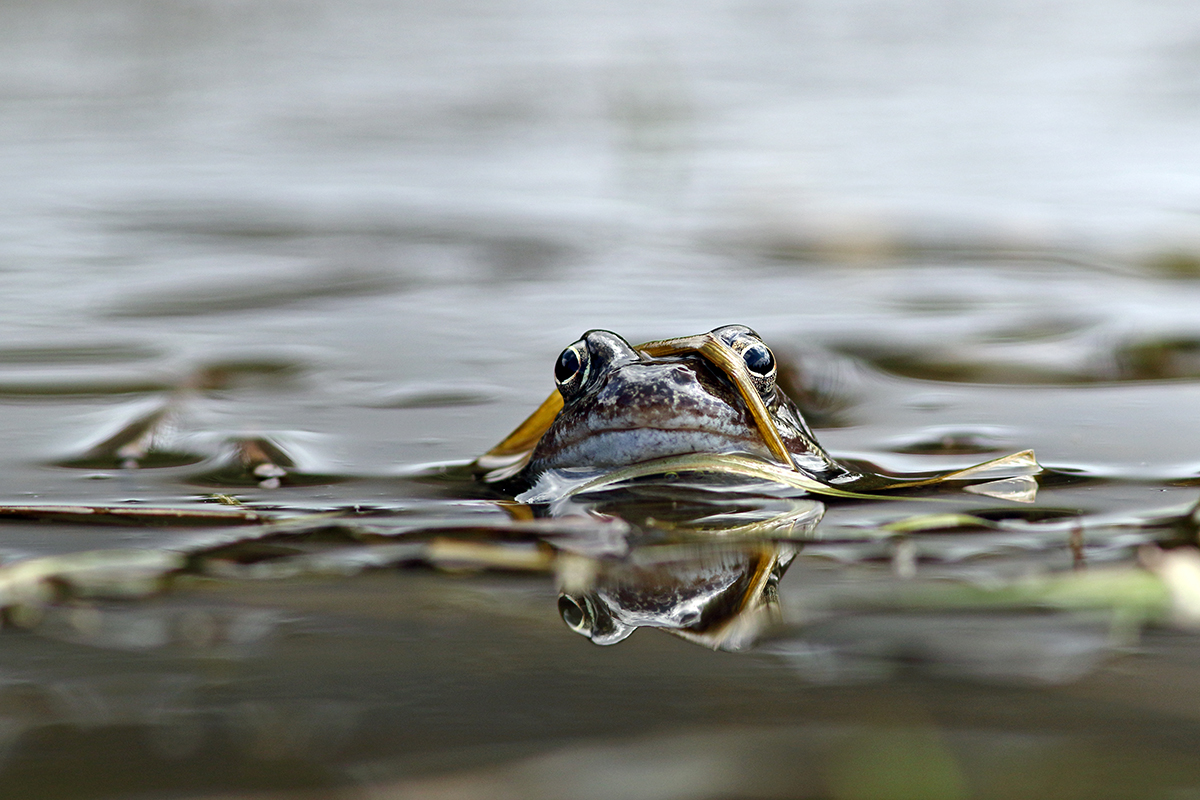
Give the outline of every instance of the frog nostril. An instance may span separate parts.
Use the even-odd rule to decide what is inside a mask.
[[[662,389],[673,393],[685,392],[697,383],[696,374],[690,369],[685,366],[679,365],[671,368],[665,375],[666,380],[663,382]]]

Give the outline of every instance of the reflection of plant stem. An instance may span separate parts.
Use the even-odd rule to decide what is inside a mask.
[[[1069,535],[1069,544],[1073,559],[1073,568],[1076,570],[1081,570],[1086,568],[1086,563],[1084,549],[1084,532],[1082,522],[1077,522],[1072,528]]]

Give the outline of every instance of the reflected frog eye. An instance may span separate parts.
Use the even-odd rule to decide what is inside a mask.
[[[555,366],[555,378],[557,386],[565,398],[583,384],[587,376],[589,360],[588,351],[583,342],[578,342],[565,349],[561,354]]]
[[[584,606],[569,596],[564,595],[559,598],[558,607],[561,616],[565,623],[573,630],[583,633],[588,633],[587,614]]]

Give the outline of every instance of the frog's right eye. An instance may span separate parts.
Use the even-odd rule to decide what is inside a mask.
[[[585,343],[581,341],[570,346],[561,353],[555,367],[555,378],[557,386],[565,398],[570,394],[578,390],[585,381],[589,370],[589,359],[588,350]]]

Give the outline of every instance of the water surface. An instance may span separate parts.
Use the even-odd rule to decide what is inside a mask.
[[[294,514],[339,510],[358,527],[305,525],[252,544],[258,525],[157,524],[13,514],[0,524],[4,567],[49,563],[53,593],[8,597],[0,669],[1,795],[55,797],[202,796],[363,788],[398,797],[736,797],[1187,796],[1200,790],[1196,636],[1170,576],[1153,547],[1191,548],[1200,471],[1194,410],[1200,400],[1200,20],[1188,2],[949,5],[935,2],[557,3],[91,2],[47,0],[0,7],[0,501],[8,505],[75,504]],[[604,569],[625,569],[620,527],[521,526],[469,480],[416,478],[432,465],[461,464],[492,446],[552,391],[552,359],[589,327],[613,329],[633,342],[694,333],[734,322],[753,326],[771,344],[827,449],[900,471],[958,467],[1032,447],[1047,470],[1034,506],[958,494],[941,508],[992,522],[897,531],[917,510],[909,501],[831,504],[817,523],[805,506],[772,624],[727,653],[649,629],[604,649],[571,632],[560,617],[554,558],[600,554]],[[689,558],[733,563],[746,554],[692,541]]]

